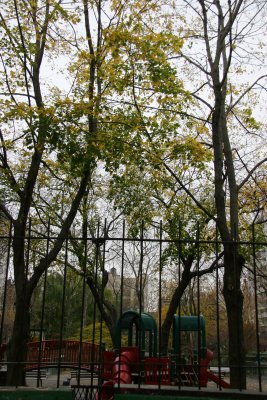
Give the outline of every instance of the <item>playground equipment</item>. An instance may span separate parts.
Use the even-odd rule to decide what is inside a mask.
[[[209,364],[213,356],[212,352],[206,348],[206,340],[205,321],[203,316],[173,316],[172,347],[169,351],[168,356],[158,354],[158,338],[157,325],[153,317],[147,313],[139,313],[135,311],[126,311],[119,319],[116,328],[116,343],[115,351],[103,351],[100,345],[84,342],[68,340],[46,340],[39,342],[28,342],[27,360],[25,364],[26,371],[52,367],[63,367],[87,371],[94,373],[98,376],[103,384],[101,390],[98,394],[98,400],[109,400],[113,398],[115,385],[120,386],[120,392],[131,391],[135,384],[165,386],[172,385],[205,387],[210,379],[223,388],[228,388],[230,384],[209,369]],[[6,345],[2,345],[0,349],[1,359],[5,355]]]
[[[157,349],[157,326],[155,321],[152,316],[146,313],[138,313],[135,311],[127,311],[119,318],[116,328],[116,352],[103,352],[103,365],[102,378],[108,381],[103,384],[103,385],[99,400],[108,400],[113,398],[115,383],[122,384],[132,384],[139,378],[140,372],[140,360],[144,359],[146,353],[150,357],[156,355]],[[127,343],[127,347],[122,345],[123,339]]]
[[[214,356],[211,350],[207,349],[206,342],[206,337],[205,320],[203,316],[180,316],[174,315],[173,322],[173,363],[174,375],[178,384],[182,386],[184,385],[206,387],[209,380],[213,381],[225,389],[230,387],[229,383],[225,381],[219,376],[210,371],[208,366]]]
[[[122,315],[118,321],[116,328],[116,349],[120,349],[122,345],[123,335],[128,337],[124,337],[124,340],[126,340],[128,346],[138,346],[143,354],[146,352],[150,357],[157,354],[157,326],[155,321],[153,317],[149,314],[144,312],[140,313],[131,310],[122,314]]]
[[[206,348],[206,342],[205,321],[203,316],[179,316],[175,315],[173,319],[173,346],[168,357],[158,355],[157,350],[157,326],[155,321],[152,316],[146,313],[140,313],[133,311],[127,311],[122,315],[117,324],[116,331],[116,347],[115,352],[103,352],[102,367],[101,376],[104,382],[100,393],[98,393],[98,400],[109,400],[113,399],[114,393],[114,387],[116,384],[121,387],[121,392],[126,392],[131,391],[131,384],[160,385],[199,386],[203,387],[207,386],[208,380],[212,380],[224,388],[229,388],[229,383],[221,379],[221,377],[213,373],[209,370],[208,366],[214,354]],[[127,346],[124,346],[125,342],[127,342]]]

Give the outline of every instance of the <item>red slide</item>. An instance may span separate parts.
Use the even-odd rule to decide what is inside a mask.
[[[207,370],[207,375],[208,379],[209,379],[217,384],[223,388],[230,388],[230,384],[222,379],[220,377],[209,370]]]
[[[213,353],[211,350],[207,349],[206,354],[206,358],[202,360],[201,359],[200,366],[201,364],[200,373],[200,386],[205,387],[207,386],[208,380],[210,380],[214,382],[223,388],[230,388],[230,384],[222,379],[221,377],[213,373],[208,367],[208,365],[213,358]]]
[[[101,393],[99,395],[98,400],[112,400],[114,396],[114,383],[127,384],[132,384],[131,368],[137,364],[139,360],[139,349],[134,347],[132,348],[128,347],[126,351],[124,348],[120,355],[115,358],[114,363],[112,370],[112,380],[105,383],[102,387]]]

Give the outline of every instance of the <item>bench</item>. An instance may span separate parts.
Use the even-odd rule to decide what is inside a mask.
[[[80,379],[90,379],[92,376],[93,380],[94,378],[98,378],[98,375],[94,372],[92,373],[91,371],[80,369],[81,370],[75,369],[76,370],[71,370],[71,379],[76,379],[77,381],[80,376]]]
[[[37,370],[39,369],[34,369],[32,370],[27,370],[26,373],[26,379],[34,379],[38,380],[39,377],[39,380],[41,387],[42,385],[42,381],[43,379],[47,379],[47,369],[43,369]]]
[[[228,367],[220,367],[220,370],[219,367],[211,367],[209,368],[211,372],[217,375],[219,375],[219,373],[220,371],[220,375],[223,377],[227,375],[229,375],[230,371],[230,368]]]

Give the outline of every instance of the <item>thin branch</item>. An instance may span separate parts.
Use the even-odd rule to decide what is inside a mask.
[[[22,197],[22,192],[19,188],[18,184],[8,163],[7,152],[5,144],[5,142],[1,129],[0,130],[0,139],[2,147],[3,152],[4,153],[0,154],[0,158],[2,162],[2,166],[0,166],[2,169],[6,171],[10,182],[10,184],[13,190],[18,194],[21,199]]]
[[[181,51],[181,57],[182,57],[191,64],[193,65],[201,71],[208,76],[212,74],[204,68],[203,67],[203,66],[195,61],[188,57],[183,53]]]
[[[4,71],[5,77],[5,81],[7,86],[8,92],[6,95],[11,97],[11,98],[16,105],[17,105],[17,102],[13,94],[12,95],[12,91],[10,87],[8,76],[7,70],[2,56],[0,53],[0,59],[1,57],[2,64]]]
[[[263,75],[258,78],[246,89],[232,105],[227,108],[226,114],[228,115],[237,104],[243,99],[246,94],[250,92],[257,83],[264,78],[267,78],[267,74]]]
[[[267,157],[265,157],[265,158],[261,160],[260,160],[249,172],[247,168],[248,173],[247,175],[239,185],[238,184],[237,190],[239,191],[245,184],[250,178],[257,168],[258,168],[263,164],[266,162],[267,162]]]
[[[191,279],[197,276],[200,277],[206,274],[208,274],[212,272],[218,268],[222,268],[224,266],[217,263],[219,262],[217,261],[221,260],[224,255],[224,251],[222,251],[216,258],[208,268],[198,271],[199,270],[191,271],[190,274]]]
[[[0,95],[5,96],[18,96],[25,97],[29,98],[29,97],[35,100],[35,96],[25,93],[13,92],[10,91],[9,93],[1,92],[0,91]],[[13,99],[15,103],[15,99],[13,97]]]
[[[4,204],[0,201],[0,209],[5,215],[10,222],[14,223],[15,220],[14,219]]]
[[[57,175],[56,174],[48,164],[42,159],[41,161],[41,165],[42,164],[46,167],[53,177],[62,182],[65,183],[65,180]]]
[[[183,183],[175,172],[163,161],[162,163],[163,165],[166,169],[175,179],[183,189],[186,193],[201,210],[212,220],[216,222],[218,220],[198,201],[192,193]]]
[[[15,11],[20,35],[21,42],[23,50],[23,65],[25,84],[27,93],[28,101],[29,105],[31,105],[30,98],[30,91],[28,78],[27,73],[28,68],[27,65],[27,60],[29,59],[26,48],[24,38],[22,27],[20,20],[17,4],[17,0],[14,0]]]

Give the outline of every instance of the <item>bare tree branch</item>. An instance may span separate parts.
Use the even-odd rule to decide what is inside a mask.
[[[238,98],[232,105],[227,108],[226,112],[227,116],[240,102],[245,96],[247,94],[252,90],[259,81],[265,78],[267,78],[267,75],[262,75],[253,82]]]
[[[245,184],[250,178],[255,171],[263,164],[266,162],[267,162],[267,157],[265,157],[265,158],[261,160],[249,171],[248,172],[247,176],[243,179],[243,181],[239,184],[237,188],[238,190],[239,191]]]

